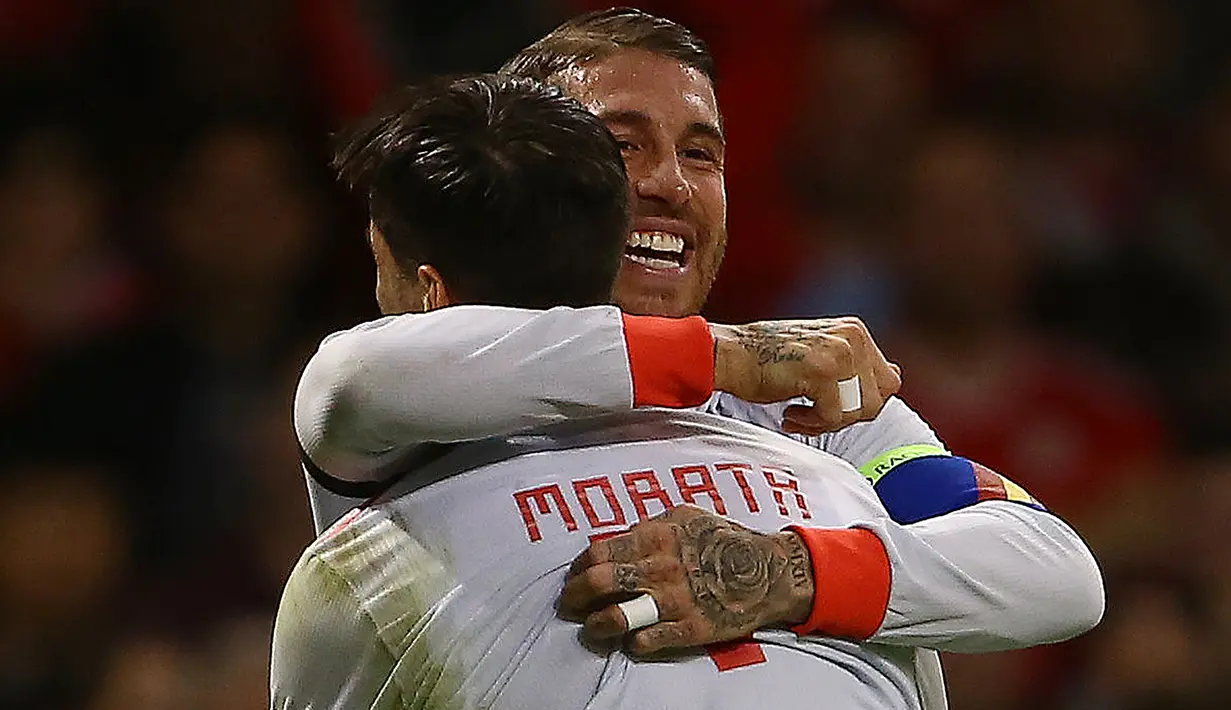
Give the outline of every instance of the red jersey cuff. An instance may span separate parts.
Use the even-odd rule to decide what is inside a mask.
[[[814,574],[815,590],[812,610],[808,620],[791,630],[799,634],[819,634],[861,640],[871,637],[883,623],[889,601],[891,582],[890,562],[883,543],[873,532],[860,528],[838,529],[821,529],[790,526],[786,529],[799,534],[809,551]]]
[[[702,317],[669,318],[623,314],[623,324],[633,386],[634,406],[691,407],[703,404],[713,391],[715,362],[714,341],[708,324]]]

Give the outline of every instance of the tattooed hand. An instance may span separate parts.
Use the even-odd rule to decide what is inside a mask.
[[[901,387],[901,369],[886,359],[859,318],[846,317],[804,321],[768,321],[736,326],[710,324],[715,340],[715,387],[751,402],[764,403],[783,401],[803,395],[814,401],[813,407],[793,406],[786,410],[784,424],[785,431],[813,435],[842,428],[855,422],[874,419],[888,398]],[[860,378],[861,409],[842,412],[837,383],[856,375]]]
[[[659,608],[660,622],[630,634],[627,649],[635,655],[651,654],[664,649],[693,647],[744,637],[757,628],[802,623],[811,611],[814,589],[811,561],[802,540],[793,533],[763,534],[693,506],[681,506],[634,526],[629,532],[593,543],[572,565],[558,607],[563,618],[584,622],[584,636],[593,643],[620,637],[627,632],[625,616],[615,605],[643,593],[651,593]]]

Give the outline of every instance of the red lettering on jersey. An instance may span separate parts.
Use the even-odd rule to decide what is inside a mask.
[[[784,517],[790,517],[784,498],[784,492],[789,491],[793,493],[796,504],[803,518],[808,520],[812,517],[808,508],[805,497],[799,490],[798,482],[788,469],[763,466],[763,472],[766,480],[771,488],[780,513]],[[786,478],[786,482],[780,482],[775,477],[775,473]]]
[[[666,491],[662,489],[653,470],[623,473],[622,478],[625,487],[631,498],[639,520],[643,520],[649,517],[645,503],[648,500],[656,500],[663,508],[663,512],[672,509],[674,505]],[[644,481],[647,485],[646,490],[639,490],[637,484]]]
[[[766,662],[766,657],[760,644],[752,641],[735,640],[734,641],[712,644],[706,647],[706,651],[714,662],[720,672],[728,671],[734,669]]]
[[[736,463],[719,463],[714,465],[715,469],[721,471],[727,471],[731,472],[741,491],[744,500],[750,513],[758,513],[760,509],[759,504],[755,497],[746,477],[747,473],[751,472],[752,466],[748,464]]]
[[[610,482],[605,476],[591,478],[572,482],[574,491],[583,510],[592,528],[615,526],[626,527],[627,523],[625,514]],[[600,520],[588,496],[588,491],[595,488],[599,489],[611,511],[612,518],[606,520]]]
[[[673,467],[672,472],[682,500],[687,503],[695,503],[695,497],[700,494],[706,494],[712,502],[715,512],[721,515],[726,515],[726,506],[717,489],[708,468],[704,465],[692,465],[688,466]],[[700,476],[700,482],[696,484],[689,484],[686,478],[687,474],[696,474]]]
[[[543,539],[535,516],[530,507],[530,501],[534,501],[539,514],[545,515],[550,512],[548,501],[549,496],[555,501],[556,507],[568,531],[575,532],[578,528],[575,518],[568,507],[561,490],[557,484],[552,484],[513,493],[514,499],[523,518],[530,541],[535,542]]]

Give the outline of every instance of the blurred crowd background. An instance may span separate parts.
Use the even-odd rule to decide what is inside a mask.
[[[685,23],[709,41],[720,65],[719,94],[729,133],[730,252],[707,314],[725,320],[855,313],[864,317],[888,354],[905,368],[905,395],[954,450],[1009,474],[1076,525],[1097,549],[1108,579],[1109,609],[1104,625],[1079,641],[1037,651],[946,659],[954,710],[1226,708],[1231,692],[1231,388],[1231,4],[1202,0],[785,0],[646,0],[639,6]],[[376,315],[361,212],[325,170],[328,136],[389,87],[434,73],[489,69],[569,15],[608,4],[573,0],[0,0],[0,707],[16,710],[255,710],[266,706],[268,638],[281,583],[312,531],[289,418],[289,401],[298,369],[324,334]]]

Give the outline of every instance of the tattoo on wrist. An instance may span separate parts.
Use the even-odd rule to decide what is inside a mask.
[[[805,544],[797,535],[786,535],[784,539],[784,545],[787,549],[787,555],[792,584],[798,587],[809,586],[809,578],[811,574],[810,556]]]
[[[812,603],[815,592],[815,584],[810,554],[803,540],[797,534],[784,534],[782,544],[786,551],[791,590],[797,603],[788,613],[787,619],[801,623],[807,619],[811,612]]]

